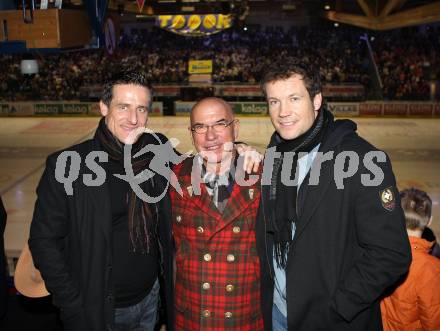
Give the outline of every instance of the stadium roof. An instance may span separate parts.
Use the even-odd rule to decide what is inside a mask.
[[[331,0],[327,1],[315,0],[152,0],[147,0],[141,13],[150,15],[165,14],[190,14],[195,13],[199,14],[216,12],[217,13],[232,13],[238,15],[246,15],[256,10],[260,11],[265,10],[269,12],[277,11],[288,12],[293,18],[297,15],[321,16],[332,21],[343,23],[374,30],[384,30],[436,22],[440,22],[440,0]],[[138,0],[109,0],[109,8],[115,10],[122,9],[127,12],[139,13]]]

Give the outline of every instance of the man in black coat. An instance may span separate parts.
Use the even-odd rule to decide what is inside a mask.
[[[46,167],[37,189],[37,199],[30,231],[29,246],[36,266],[40,271],[55,305],[59,307],[65,330],[153,330],[156,320],[160,278],[163,286],[168,322],[168,330],[173,330],[172,271],[172,240],[169,220],[170,204],[167,188],[168,180],[158,175],[145,174],[139,182],[133,177],[148,168],[152,155],[147,153],[136,157],[134,155],[148,145],[165,143],[165,137],[157,134],[135,134],[145,127],[152,101],[152,88],[143,75],[135,72],[123,72],[113,77],[106,85],[100,104],[100,110],[103,116],[96,131],[94,138],[51,155],[47,158]],[[163,199],[156,199],[163,194]]]
[[[334,120],[332,114],[323,107],[319,72],[295,59],[282,59],[270,66],[261,83],[268,103],[270,117],[275,130],[266,153],[262,183],[262,196],[257,227],[257,248],[260,255],[262,307],[266,329],[303,331],[336,330],[370,331],[382,329],[379,301],[383,291],[407,272],[411,259],[410,247],[405,231],[405,223],[390,162],[386,154],[379,150],[357,135],[355,122],[347,120]]]

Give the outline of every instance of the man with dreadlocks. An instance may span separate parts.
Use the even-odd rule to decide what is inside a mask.
[[[268,103],[269,113],[275,130],[266,153],[259,216],[256,229],[261,271],[262,312],[266,330],[325,331],[355,330],[360,331],[382,330],[379,300],[383,291],[407,271],[410,261],[410,250],[405,231],[405,224],[394,177],[388,157],[357,135],[355,122],[347,120],[334,120],[332,115],[323,105],[319,72],[295,59],[284,58],[270,66],[262,81],[262,87]],[[271,153],[273,157],[273,169],[265,184],[266,170]],[[370,155],[382,156],[376,163],[369,159]],[[358,172],[349,170],[358,167]]]
[[[134,130],[145,128],[152,99],[152,89],[145,77],[138,72],[123,72],[116,75],[106,84],[100,104],[100,110],[103,116],[93,138],[48,156],[45,170],[37,189],[37,200],[31,226],[29,244],[36,267],[40,270],[48,291],[52,294],[54,304],[59,307],[65,330],[153,330],[155,325],[159,290],[158,278],[163,277],[169,331],[172,327],[172,256],[171,231],[168,219],[170,208],[168,194],[155,204],[138,198],[130,184],[119,175],[124,174],[124,147],[131,144],[131,165],[135,176],[148,167],[151,160],[147,153],[141,157],[132,157],[147,145],[165,143],[165,137],[152,134],[135,135]],[[160,176],[154,176],[140,184],[141,189],[153,197],[166,191],[167,180]],[[67,175],[68,179],[74,177],[70,192],[59,180]],[[99,182],[104,170],[106,175],[103,180]],[[70,160],[63,163],[67,154]]]

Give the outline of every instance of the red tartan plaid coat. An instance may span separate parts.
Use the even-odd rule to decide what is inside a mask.
[[[263,323],[260,304],[260,279],[259,259],[256,252],[255,225],[260,196],[259,181],[251,186],[239,186],[236,182],[222,215],[216,208],[203,183],[192,186],[191,175],[194,157],[190,157],[173,169],[183,191],[183,197],[171,188],[173,232],[176,248],[175,258],[176,264],[175,296],[176,330],[196,331],[201,330],[250,330],[254,331],[263,330]],[[200,178],[200,169],[194,177]],[[199,178],[196,182],[201,183]]]

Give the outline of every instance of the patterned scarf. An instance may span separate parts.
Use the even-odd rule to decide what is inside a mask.
[[[132,252],[139,252],[142,254],[148,254],[151,246],[151,241],[156,232],[156,221],[157,216],[156,207],[138,198],[134,191],[130,188],[127,198],[128,204],[128,225]],[[105,152],[107,152],[110,158],[118,162],[124,167],[124,144],[119,141],[110,131],[107,127],[104,116],[100,121],[94,137],[100,142]],[[135,175],[148,168],[151,158],[144,154],[134,159],[132,156],[131,163]],[[132,146],[131,154],[134,155],[144,147],[149,144],[158,144],[150,134],[142,134],[136,142]],[[140,185],[144,191],[151,192],[154,188],[150,180],[149,180]]]
[[[274,231],[275,257],[278,267],[285,269],[287,264],[287,256],[292,239],[292,235],[293,227],[297,220],[296,206],[297,200],[297,191],[298,187],[295,185],[284,185],[281,180],[281,173],[284,157],[286,152],[294,152],[290,179],[296,178],[296,173],[298,165],[298,153],[304,152],[308,153],[320,143],[324,135],[331,116],[328,111],[322,108],[310,129],[299,137],[291,140],[285,140],[276,132],[272,135],[269,147],[276,146],[276,151],[281,153],[281,157],[275,160],[272,175],[269,199],[269,205],[271,212],[271,220]]]
[[[223,212],[225,203],[229,198],[232,192],[233,186],[234,185],[235,171],[237,166],[238,156],[236,154],[229,170],[221,175],[216,174],[207,172],[206,167],[201,160],[201,172],[202,180],[209,189],[213,192],[213,196],[215,196],[215,190],[217,190],[217,201],[213,201],[215,205],[216,205],[220,212]]]

